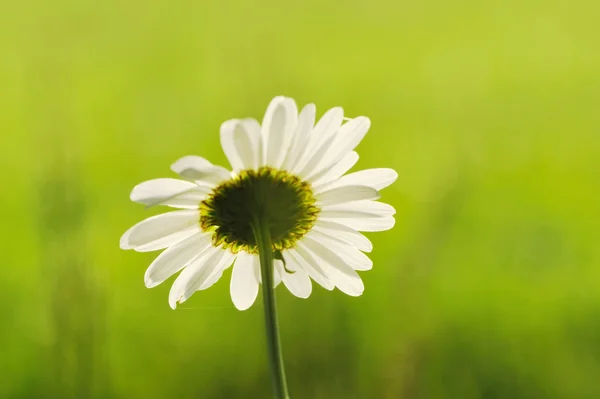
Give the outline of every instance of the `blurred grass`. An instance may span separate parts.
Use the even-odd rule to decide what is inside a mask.
[[[0,121],[4,186],[0,207],[3,269],[0,275],[0,398],[261,398],[269,394],[260,305],[238,313],[229,302],[227,276],[211,290],[197,294],[180,310],[172,312],[167,305],[168,284],[147,291],[142,274],[154,255],[120,252],[117,239],[130,225],[153,213],[128,202],[129,189],[140,181],[169,174],[168,165],[180,156],[197,153],[226,166],[217,135],[220,122],[233,117],[262,117],[267,102],[277,94],[292,96],[301,104],[315,101],[320,112],[341,104],[349,116],[369,115],[374,125],[361,146],[358,168],[393,167],[401,174],[397,183],[382,194],[398,211],[396,229],[373,235],[375,269],[363,274],[367,289],[359,300],[316,288],[310,300],[298,300],[282,289],[278,291],[290,388],[296,398],[488,398],[600,398],[600,280],[598,234],[600,179],[600,77],[599,28],[600,7],[595,1],[430,1],[420,2],[313,0],[296,3],[270,1],[178,2],[30,0],[0,4]]]

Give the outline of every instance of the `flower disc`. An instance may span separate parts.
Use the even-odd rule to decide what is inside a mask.
[[[200,223],[203,230],[214,232],[213,245],[231,249],[235,253],[243,250],[249,253],[257,253],[257,247],[252,228],[252,224],[258,219],[267,221],[270,227],[273,250],[282,250],[292,248],[297,240],[310,230],[317,218],[320,209],[315,206],[315,201],[310,184],[287,172],[269,167],[263,167],[257,170],[243,170],[235,177],[216,187],[208,198],[200,204]]]

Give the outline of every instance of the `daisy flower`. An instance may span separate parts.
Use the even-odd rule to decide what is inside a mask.
[[[360,158],[354,150],[369,130],[370,120],[366,117],[344,118],[343,108],[331,108],[315,123],[315,106],[309,103],[299,113],[293,98],[275,97],[268,106],[262,124],[253,119],[236,119],[223,122],[220,131],[221,144],[233,171],[215,165],[200,156],[185,156],[170,166],[179,178],[160,178],[146,181],[134,187],[130,200],[149,206],[162,205],[180,209],[151,217],[133,226],[121,237],[120,247],[142,252],[164,250],[151,264],[145,274],[145,286],[153,288],[181,270],[170,291],[169,303],[172,308],[188,299],[194,292],[208,288],[218,281],[226,270],[233,265],[230,283],[230,294],[235,307],[244,311],[255,302],[261,283],[277,285],[281,283],[295,296],[306,299],[312,292],[312,280],[327,290],[337,289],[351,296],[361,296],[364,286],[358,272],[372,269],[372,262],[365,253],[372,251],[372,244],[361,232],[383,231],[393,227],[395,210],[392,206],[377,201],[380,197],[379,191],[395,181],[397,174],[393,169],[379,168],[346,174]],[[259,248],[271,248],[265,259],[275,267],[270,277],[261,272]]]

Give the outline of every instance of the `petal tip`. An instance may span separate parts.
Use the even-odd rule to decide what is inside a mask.
[[[170,305],[171,309],[176,310],[178,303],[179,305],[179,300],[175,300],[169,299],[169,307]]]
[[[277,95],[279,96],[276,96],[271,100],[269,105],[275,105],[280,103],[288,99],[287,97],[282,95]]]
[[[173,163],[171,164],[170,168],[174,173],[180,174],[184,171],[193,167],[197,168],[208,167],[213,166],[210,162],[203,158],[199,156],[193,155],[188,155],[182,157],[178,159]]]
[[[303,109],[307,109],[307,111],[316,111],[316,105],[313,103],[310,103],[306,104],[303,108]]]
[[[393,169],[389,168],[388,170],[389,174],[390,175],[386,185],[385,187],[386,187],[392,184],[396,181],[399,176],[397,172]]]
[[[144,283],[146,288],[153,288],[161,284],[147,275],[144,278]]]
[[[234,302],[233,302],[236,309],[240,311],[244,311],[250,308],[251,306],[251,304],[242,304]]]
[[[139,189],[141,184],[139,184],[135,186],[134,187],[131,191],[129,197],[132,202],[136,202],[136,198],[138,198],[139,194]]]
[[[124,250],[128,250],[133,248],[133,247],[129,242],[129,238],[131,230],[132,229],[128,229],[121,237],[119,243],[120,248]]]
[[[229,119],[231,120],[227,120],[221,124],[220,128],[220,132],[221,136],[231,131],[240,123],[240,119]]]

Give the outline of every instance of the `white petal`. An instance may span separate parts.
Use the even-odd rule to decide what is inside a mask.
[[[298,114],[297,107],[293,99],[279,96],[273,99],[267,108],[262,125],[262,132],[266,150],[266,164],[278,168],[281,166],[289,148],[298,119]]]
[[[209,288],[217,282],[222,276],[225,270],[227,270],[231,264],[227,264],[222,267],[215,269],[202,285],[197,289],[200,290],[204,290]],[[237,257],[237,255],[234,256]]]
[[[342,125],[337,134],[335,144],[332,148],[332,152],[328,155],[335,160],[340,159],[348,152],[354,150],[369,130],[371,123],[369,118],[362,116],[354,118]]]
[[[171,169],[182,177],[189,180],[193,180],[200,184],[205,184],[209,186],[213,186],[217,185],[223,181],[228,180],[231,176],[230,172],[226,169],[222,167],[214,165],[202,157],[190,155],[181,158],[171,165]]]
[[[371,270],[373,266],[373,261],[365,254],[354,247],[349,246],[346,244],[342,246],[338,245],[334,245],[332,249],[336,248],[341,252],[337,252],[344,261],[355,270],[360,271],[364,271]]]
[[[371,252],[373,248],[373,246],[369,239],[357,231],[344,225],[329,221],[318,219],[313,227],[313,229],[328,235],[334,236],[338,239],[357,248],[362,251]]]
[[[284,255],[286,262],[290,262],[292,264],[298,265],[305,270],[308,275],[316,282],[324,288],[331,291],[334,287],[333,282],[330,282],[325,272],[318,263],[318,261],[305,246],[302,242],[298,242],[296,248],[285,251]]]
[[[199,290],[204,290],[209,288],[215,284],[222,276],[225,269],[221,268],[222,269],[215,270],[207,279],[198,289]]]
[[[250,147],[251,149],[252,158],[250,163],[252,168],[257,169],[262,166],[264,166],[264,154],[263,156],[264,147],[260,124],[254,119],[249,118],[241,120],[248,137],[248,143],[239,145],[245,145]]]
[[[319,242],[305,235],[303,241],[307,247],[321,262],[320,263],[323,267],[329,280],[341,291],[351,296],[358,296],[362,294],[364,290],[364,285],[359,275],[336,253]]]
[[[290,271],[292,266],[296,270],[292,273],[284,271],[282,279],[284,284],[289,291],[294,295],[300,298],[308,298],[312,291],[312,285],[310,279],[308,275],[300,265],[291,265],[286,263],[286,266]]]
[[[167,178],[160,178],[147,181],[135,186],[130,195],[132,201],[144,204],[148,206],[161,205],[166,205],[179,208],[190,209],[197,209],[201,201],[203,201],[212,190],[208,187],[203,187],[191,182],[182,180]]]
[[[257,130],[258,123],[251,119],[247,119],[241,120],[235,119],[226,121],[221,125],[220,134],[222,147],[234,171],[238,171],[246,169],[256,168],[259,163],[259,158],[262,151],[262,142]]]
[[[281,169],[290,171],[293,169],[307,144],[315,122],[316,108],[314,104],[307,104],[301,111],[298,117],[298,121],[294,130],[292,141]]]
[[[302,152],[295,163],[291,171],[292,173],[297,174],[305,168],[317,150],[322,147],[322,144],[334,136],[338,130],[343,120],[343,109],[338,106],[327,111],[320,120],[319,120],[310,134],[307,141],[303,147]]]
[[[343,108],[339,107],[333,107],[326,112],[317,123],[314,128],[314,132],[317,137],[327,137],[335,134],[338,130],[342,124],[343,120],[344,114]]]
[[[156,198],[167,198],[190,189],[197,187],[197,185],[188,181],[169,178],[160,178],[143,182],[135,186],[130,195],[130,199],[135,202],[144,203],[152,203],[156,201]]]
[[[220,250],[223,252],[222,256],[218,257],[212,261],[208,259],[206,262],[202,262],[201,270],[198,270],[187,283],[182,297],[181,302],[186,301],[195,292],[207,288],[214,283],[213,275],[221,276],[224,270],[228,268],[234,261],[237,256],[227,250]]]
[[[322,161],[326,153],[330,151],[330,148],[336,137],[332,136],[323,141],[320,146],[316,148],[306,164],[297,174],[302,177],[306,180],[308,180],[308,177],[314,174],[317,167]]]
[[[362,214],[369,215],[373,217],[378,217],[391,216],[396,213],[395,209],[391,205],[380,202],[368,200],[364,200],[360,201],[356,201],[338,204],[323,206],[321,211],[330,214],[337,211],[348,212],[354,212],[358,214]]]
[[[176,308],[177,304],[183,302],[181,299],[185,291],[185,286],[191,277],[195,269],[199,269],[202,264],[201,262],[205,262],[210,259],[217,256],[222,256],[223,250],[211,245],[193,259],[193,269],[191,264],[183,270],[175,280],[169,292],[169,304],[172,309]]]
[[[328,147],[330,149],[320,159],[318,164],[313,167],[313,171],[311,174],[319,174],[323,172],[323,170],[328,170],[348,153],[354,149],[362,139],[367,132],[370,126],[370,119],[361,116],[350,120],[341,127],[335,136],[335,139],[332,144]],[[310,173],[306,176],[310,177]]]
[[[372,232],[383,231],[391,229],[395,225],[395,220],[393,216],[379,217],[361,217],[359,218],[351,216],[345,217],[329,217],[320,215],[319,218],[325,221],[330,221],[338,223],[359,231]]]
[[[356,172],[343,176],[337,180],[326,183],[321,186],[314,184],[316,190],[320,190],[347,185],[362,185],[371,187],[377,190],[380,190],[392,184],[397,179],[398,175],[393,169],[385,168],[378,168],[374,169],[369,169]]]
[[[214,272],[227,267],[234,261],[235,257],[230,251],[217,248],[211,247],[202,254],[194,259],[181,273],[176,280],[171,289],[169,296],[169,304],[174,310],[178,302],[183,304],[193,293],[202,288],[203,284],[210,280]]]
[[[322,244],[342,258],[346,264],[356,270],[369,270],[372,268],[373,264],[372,260],[362,252],[358,250],[355,246],[347,244],[347,243],[335,236],[325,234],[316,229],[312,229],[306,236]]]
[[[152,251],[162,249],[175,244],[188,237],[200,231],[199,218],[199,211],[175,211],[162,214],[151,217],[135,225],[123,234],[120,240],[120,247],[123,249],[134,249],[140,252]]]
[[[359,158],[358,152],[353,151],[346,154],[338,163],[334,165],[329,169],[323,169],[318,173],[307,177],[306,180],[310,181],[315,188],[333,181],[336,181],[356,164]]]
[[[171,169],[176,173],[182,175],[186,175],[185,178],[192,180],[194,180],[193,174],[197,170],[202,170],[214,165],[203,157],[192,155],[181,157],[171,165]],[[188,177],[188,173],[192,175]]]
[[[381,202],[371,201],[355,201],[342,204],[324,206],[319,214],[320,217],[329,218],[354,218],[358,219],[381,218],[394,215],[396,211],[392,206]]]
[[[377,191],[372,188],[364,186],[343,186],[315,193],[317,204],[322,207],[330,205],[362,200],[376,200],[380,197]]]
[[[254,303],[258,294],[259,286],[258,276],[259,264],[259,260],[258,256],[241,251],[238,255],[233,268],[230,285],[230,292],[233,303],[238,310],[246,310]]]
[[[145,276],[145,285],[149,288],[155,287],[183,268],[197,256],[198,256],[211,245],[211,234],[202,233],[198,233],[169,248],[160,254],[151,264],[146,271]]]

